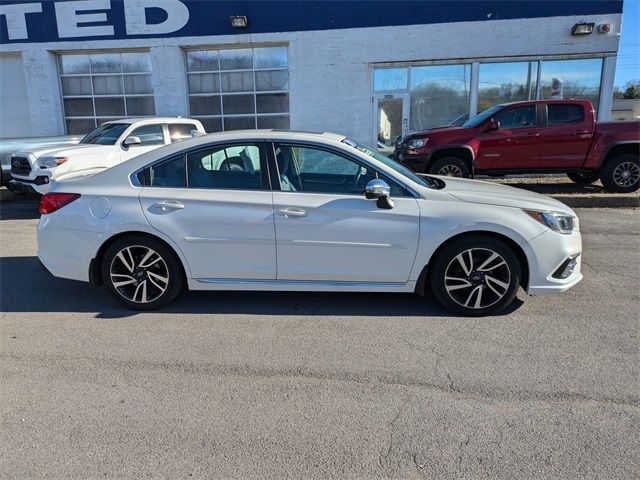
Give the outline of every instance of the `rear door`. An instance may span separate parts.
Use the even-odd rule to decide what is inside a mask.
[[[272,199],[266,168],[263,142],[245,142],[210,146],[162,161],[144,170],[142,174],[143,189],[139,198],[144,214],[151,225],[174,241],[187,258],[193,278],[206,280],[243,279],[276,279],[275,238]]]
[[[567,103],[549,103],[541,106],[546,109],[544,116],[544,124],[541,130],[541,139],[540,160],[541,168],[547,169],[562,168],[578,168],[582,166],[589,151],[593,137],[594,120],[590,112],[586,112],[583,104]]]
[[[540,134],[536,119],[537,117],[535,104],[519,106],[504,109],[492,118],[500,123],[500,127],[497,131],[484,132],[480,134],[480,143],[476,168],[483,170],[535,169],[539,167],[540,149]]]

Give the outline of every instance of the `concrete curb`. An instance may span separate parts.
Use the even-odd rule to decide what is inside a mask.
[[[550,194],[551,197],[558,200],[572,208],[635,208],[640,207],[640,196],[631,194],[574,194]]]

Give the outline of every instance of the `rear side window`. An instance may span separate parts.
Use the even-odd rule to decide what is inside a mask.
[[[186,187],[186,176],[184,155],[179,155],[163,161],[146,168],[138,174],[138,179],[142,186],[183,188]]]
[[[194,130],[198,130],[195,124],[189,124],[181,123],[179,124],[169,124],[168,126],[170,139],[172,143],[182,140],[191,138],[192,136],[191,132]]]
[[[582,105],[568,104],[547,104],[548,120],[548,125],[559,125],[577,123],[583,122],[584,116],[584,110]]]
[[[188,183],[190,188],[226,189],[259,190],[264,189],[261,171],[261,148],[254,144],[246,144],[242,145],[220,146],[191,153],[187,157]]]

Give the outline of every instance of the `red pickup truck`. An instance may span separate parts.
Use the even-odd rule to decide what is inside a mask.
[[[576,183],[592,183],[599,179],[608,192],[631,192],[640,188],[640,121],[620,122],[595,122],[593,105],[588,100],[543,100],[497,105],[475,116],[459,127],[443,127],[408,135],[397,143],[394,157],[415,172],[464,177],[529,173],[565,173]]]

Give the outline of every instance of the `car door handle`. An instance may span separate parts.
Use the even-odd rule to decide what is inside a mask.
[[[577,136],[581,136],[590,135],[591,133],[590,131],[586,130],[580,130],[573,133]]]
[[[538,133],[531,133],[526,136],[526,138],[536,138],[540,136],[540,134]]]
[[[183,209],[185,208],[184,204],[178,201],[171,201],[166,200],[155,203],[151,206],[158,208],[159,208],[164,211],[171,210],[178,210]]]
[[[305,210],[298,208],[289,207],[289,208],[282,209],[278,211],[279,214],[287,218],[290,217],[303,217],[307,216],[307,212]]]

